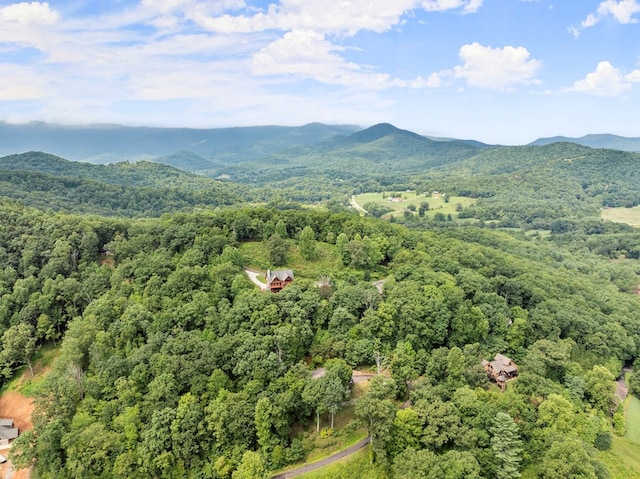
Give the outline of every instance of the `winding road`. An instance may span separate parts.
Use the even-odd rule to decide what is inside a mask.
[[[295,477],[320,468],[326,466],[351,455],[367,446],[370,441],[370,437],[366,437],[353,445],[333,455],[313,463],[272,476],[272,479],[287,479]]]

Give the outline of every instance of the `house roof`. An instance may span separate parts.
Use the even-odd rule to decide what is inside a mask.
[[[0,418],[0,427],[7,427],[12,428],[14,424],[14,423],[13,419],[7,418]]]
[[[14,428],[0,427],[0,438],[9,439],[14,439],[18,437],[18,428]]]
[[[481,364],[486,367],[490,366],[494,373],[506,373],[510,374],[518,371],[517,365],[508,357],[498,353],[493,361],[489,362],[485,360]]]
[[[512,360],[510,358],[499,353],[498,352],[495,356],[494,362],[499,362],[506,366],[510,365],[512,362]]]
[[[287,270],[267,270],[266,279],[269,285],[273,280],[277,279],[281,281],[292,280],[294,279],[293,271],[289,269]]]

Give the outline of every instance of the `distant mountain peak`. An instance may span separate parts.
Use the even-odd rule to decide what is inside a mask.
[[[353,141],[363,143],[367,143],[375,141],[388,136],[398,136],[428,141],[426,138],[410,131],[400,129],[389,123],[380,123],[355,133],[348,138]]]

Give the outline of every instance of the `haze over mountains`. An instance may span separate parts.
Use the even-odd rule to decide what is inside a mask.
[[[529,144],[540,146],[558,142],[569,142],[593,148],[603,148],[634,152],[640,152],[640,138],[634,137],[625,137],[609,134],[592,134],[577,138],[561,136],[557,136],[546,138],[540,138]]]
[[[69,126],[36,122],[19,125],[0,122],[0,156],[28,151],[43,151],[71,160],[99,163],[109,163],[127,160],[131,161],[148,160],[173,154],[180,151],[187,151],[210,160],[219,160],[227,162],[241,161],[292,147],[310,145],[338,136],[347,136],[361,129],[356,125],[328,125],[313,123],[297,127],[277,126],[262,126],[204,129],[137,127],[114,125]]]
[[[129,161],[149,160],[166,164],[185,170],[203,172],[218,170],[221,166],[277,156],[281,161],[283,152],[293,157],[309,153],[309,147],[314,147],[317,153],[329,150],[352,148],[357,144],[372,144],[378,140],[377,148],[388,149],[393,141],[403,143],[403,150],[410,146],[436,154],[440,147],[449,151],[452,144],[464,151],[467,147],[482,148],[489,146],[478,141],[424,136],[383,123],[364,129],[354,125],[330,125],[314,123],[296,127],[286,126],[259,126],[205,129],[134,127],[115,125],[70,126],[37,122],[19,125],[0,122],[0,156],[31,151],[43,151],[71,160],[102,164]],[[607,148],[625,151],[640,151],[640,139],[601,134],[574,138],[561,136],[539,139],[529,144],[539,146],[557,142],[570,142],[594,148]],[[368,148],[367,155],[373,153]]]

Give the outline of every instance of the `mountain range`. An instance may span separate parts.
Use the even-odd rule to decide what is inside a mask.
[[[343,204],[350,194],[372,191],[434,190],[481,199],[468,214],[482,220],[499,220],[506,225],[528,224],[547,227],[554,218],[596,216],[602,207],[640,205],[640,154],[612,149],[594,148],[569,142],[554,142],[548,145],[494,146],[472,141],[430,138],[384,123],[366,128],[312,124],[301,127],[258,127],[212,130],[176,130],[114,128],[112,150],[107,147],[108,128],[102,127],[87,136],[68,127],[55,142],[55,128],[42,124],[30,126],[47,132],[42,136],[13,138],[13,145],[21,138],[26,148],[43,146],[43,138],[61,148],[74,134],[79,142],[66,146],[69,150],[85,148],[113,158],[125,150],[157,154],[150,161],[124,161],[107,164],[71,161],[53,155],[35,152],[0,157],[0,194],[38,207],[127,216],[159,215],[169,211],[205,208],[244,202],[267,203]],[[204,143],[193,142],[185,147],[186,141],[205,137]],[[213,149],[202,145],[218,140]],[[155,146],[152,138],[162,138]],[[95,146],[87,138],[96,139]]]
[[[181,151],[188,151],[207,160],[233,162],[264,156],[277,151],[296,146],[307,146],[328,140],[336,136],[347,136],[361,129],[356,125],[327,125],[315,123],[295,127],[281,126],[265,126],[201,129],[175,128],[132,127],[117,125],[70,126],[37,122],[19,125],[0,122],[0,156],[29,151],[43,151],[71,160],[95,163],[113,163],[126,160],[132,161],[149,160],[174,154]]]
[[[145,160],[163,163],[188,171],[205,172],[219,169],[224,165],[260,160],[275,155],[282,157],[281,153],[296,155],[306,151],[308,147],[325,146],[333,148],[338,144],[368,143],[382,138],[393,130],[394,134],[401,132],[416,145],[425,144],[424,139],[433,142],[429,149],[437,151],[437,144],[446,150],[451,144],[482,148],[490,146],[478,141],[424,136],[383,123],[366,129],[353,125],[331,125],[315,123],[299,126],[279,126],[275,125],[205,129],[177,128],[135,127],[117,125],[100,125],[74,126],[36,122],[24,124],[13,124],[0,122],[0,156],[31,151],[43,151],[66,159],[101,164]],[[538,139],[529,144],[539,146],[560,142],[570,142],[594,148],[605,148],[626,151],[640,151],[640,139],[606,134],[598,134],[575,138],[560,136]]]
[[[577,138],[561,136],[557,136],[546,138],[540,138],[529,144],[537,146],[541,146],[559,142],[567,142],[595,148],[613,149],[623,151],[640,152],[640,137],[625,137],[609,134],[592,134]]]

